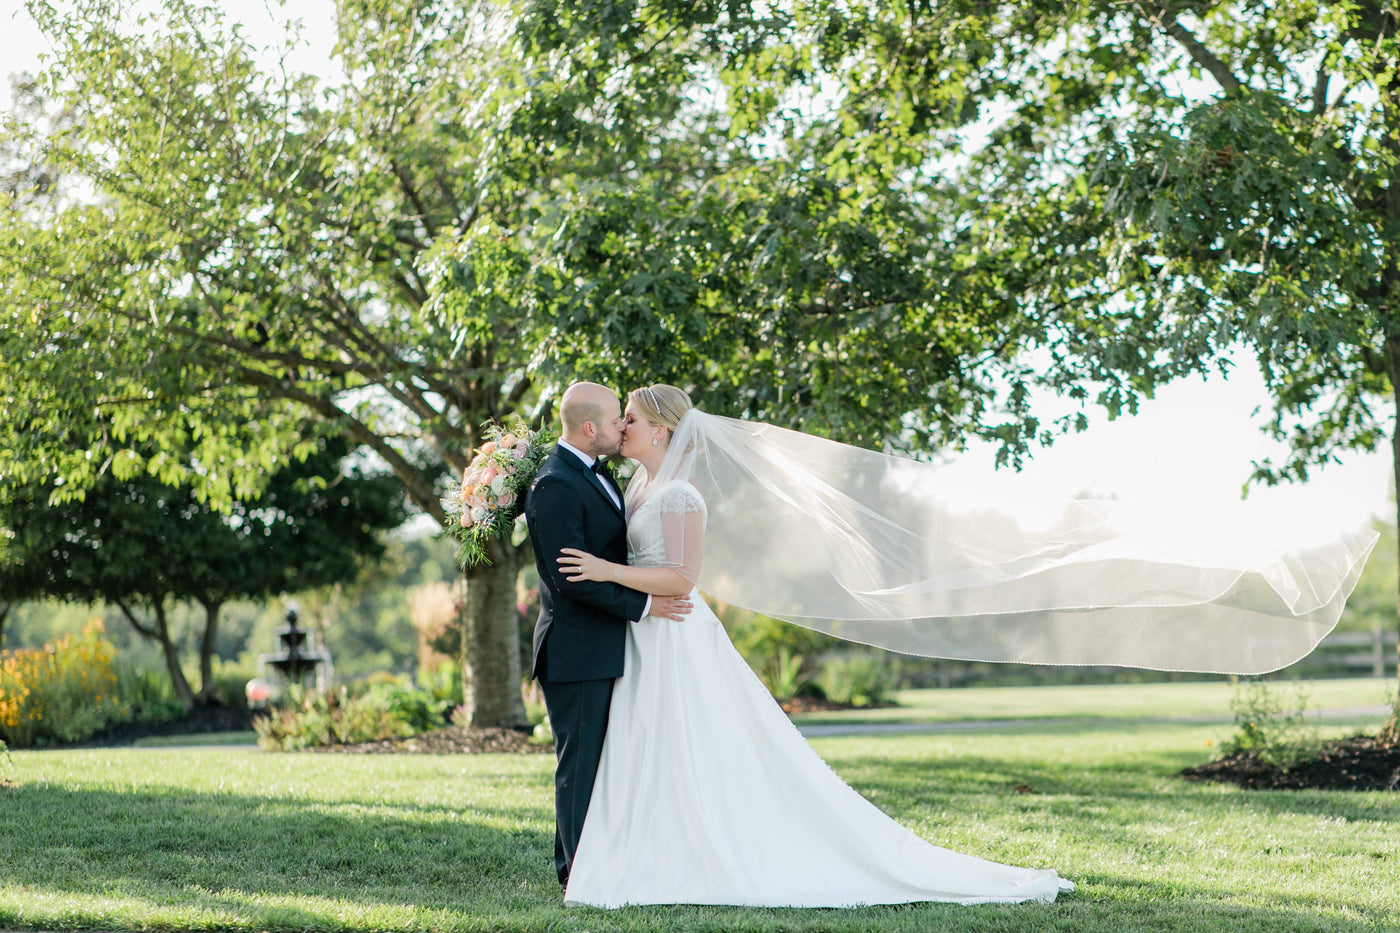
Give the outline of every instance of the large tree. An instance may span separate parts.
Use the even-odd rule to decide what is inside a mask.
[[[1396,419],[1400,359],[1400,10],[1377,2],[1284,1],[1273,3],[1081,3],[1037,9],[1035,42],[1017,41],[1027,10],[978,15],[979,32],[1004,39],[974,73],[1018,75],[1018,93],[988,95],[1008,108],[969,163],[976,193],[968,199],[972,266],[1018,255],[1020,270],[1008,293],[1025,339],[1045,349],[1025,380],[1071,394],[1097,383],[1103,401],[1130,409],[1157,385],[1182,375],[1226,368],[1237,355],[1255,356],[1275,403],[1269,430],[1292,447],[1284,461],[1254,464],[1253,481],[1306,480],[1310,471],[1345,454],[1390,445],[1400,477],[1400,420]],[[954,58],[985,47],[956,36]]]
[[[947,313],[934,313],[959,287],[929,255],[943,254],[920,187],[904,182],[912,151],[887,149],[867,134],[844,156],[838,135],[826,134],[827,165],[796,146],[763,151],[757,128],[745,132],[723,100],[705,98],[717,75],[761,66],[765,45],[786,20],[755,15],[744,3],[575,5],[344,0],[337,6],[339,82],[258,69],[253,52],[216,10],[187,0],[165,0],[156,16],[125,21],[121,5],[81,0],[31,8],[56,50],[47,86],[72,111],[73,129],[41,140],[48,156],[88,185],[51,217],[12,207],[0,240],[0,278],[5,284],[0,471],[65,482],[58,495],[79,495],[113,464],[191,486],[218,504],[252,492],[270,467],[298,451],[302,419],[375,451],[421,510],[444,522],[439,479],[464,467],[483,420],[519,413],[545,421],[562,384],[580,375],[628,386],[662,378],[695,388],[706,404],[876,444],[903,431],[914,444],[985,402],[960,363],[979,351],[996,358],[994,309],[968,297]],[[513,584],[524,552],[502,544],[469,578],[463,667],[476,725],[521,724]],[[51,438],[97,409],[104,420],[78,449],[58,449]]]
[[[212,667],[221,609],[234,599],[259,599],[348,580],[383,552],[383,534],[403,523],[402,489],[392,476],[368,474],[347,462],[344,443],[324,444],[304,462],[294,462],[275,472],[257,497],[236,499],[226,511],[216,511],[187,486],[171,487],[146,474],[118,467],[103,474],[81,499],[53,503],[54,481],[25,484],[0,483],[0,600],[50,598],[78,602],[105,602],[118,608],[138,633],[159,645],[177,698],[187,707],[215,701]],[[172,634],[168,610],[182,602],[200,606],[205,617],[196,653],[200,679],[196,689],[183,671],[184,651]]]
[[[3,469],[31,478],[60,477],[75,497],[130,450],[139,468],[169,483],[189,482],[198,494],[223,507],[256,489],[277,463],[306,453],[300,426],[309,414],[319,434],[344,436],[368,448],[396,475],[417,507],[444,522],[439,479],[464,467],[482,420],[510,415],[539,393],[528,366],[539,336],[504,325],[482,341],[423,314],[427,293],[415,259],[441,232],[470,228],[491,204],[479,173],[490,135],[462,122],[489,93],[499,51],[482,40],[491,23],[450,5],[344,3],[338,11],[343,82],[258,68],[255,51],[214,6],[171,0],[150,20],[105,2],[32,7],[57,51],[49,87],[75,111],[78,130],[60,140],[46,139],[59,165],[91,186],[53,218],[13,212],[3,236],[6,396]],[[522,724],[512,613],[517,551],[502,547],[472,581],[471,686],[477,724]],[[105,417],[80,453],[56,448],[50,437],[95,409]]]
[[[1007,344],[1025,351],[1003,376],[1025,398],[1037,387],[1098,403],[1115,416],[1175,377],[1229,368],[1239,356],[1255,356],[1275,404],[1269,430],[1292,447],[1284,461],[1257,463],[1241,477],[1264,483],[1307,479],[1310,471],[1351,451],[1391,446],[1400,470],[1400,10],[1377,0],[1301,0],[1208,2],[934,3],[818,3],[798,4],[822,37],[817,68],[799,69],[767,92],[770,100],[820,83],[840,120],[880,125],[887,136],[916,146],[960,179],[941,236],[958,244],[955,265],[968,290],[992,300],[1000,291]],[[1032,416],[1003,424],[1010,453],[1047,430]],[[1048,429],[1082,427],[1083,411]],[[1386,731],[1400,739],[1400,706]]]
[[[34,10],[58,51],[53,77],[78,125],[55,150],[100,196],[64,210],[56,223],[21,223],[0,247],[0,271],[18,301],[6,305],[7,408],[59,419],[99,406],[113,420],[87,457],[51,458],[41,440],[54,421],[0,420],[0,451],[26,451],[0,467],[58,472],[78,488],[134,441],[161,448],[144,467],[167,478],[190,471],[208,494],[226,496],[288,448],[292,408],[377,450],[423,510],[445,521],[435,496],[442,471],[461,469],[482,419],[520,412],[543,421],[562,383],[580,374],[629,386],[659,378],[693,388],[706,406],[868,443],[927,450],[973,434],[1000,441],[1010,461],[1088,414],[1044,424],[1029,407],[1039,386],[1124,412],[1163,380],[1217,366],[1241,339],[1258,348],[1281,401],[1280,432],[1297,425],[1299,460],[1260,476],[1296,475],[1340,447],[1380,441],[1367,401],[1389,392],[1384,345],[1362,339],[1391,307],[1394,225],[1394,17],[1376,5],[891,2],[459,2],[342,0],[337,9],[344,83],[259,72],[244,42],[190,0],[165,0],[160,18],[133,32],[109,4],[79,0]],[[469,580],[470,632],[463,645],[478,725],[519,721],[510,621],[519,551],[504,546]]]
[[[807,0],[746,20],[747,4],[728,4],[702,37],[729,40],[694,105],[730,145],[704,145],[703,171],[669,175],[657,160],[626,165],[616,184],[559,193],[531,226],[460,238],[451,251],[454,278],[438,290],[468,317],[499,304],[556,307],[576,320],[674,312],[672,332],[655,354],[694,347],[740,409],[772,420],[801,421],[859,441],[926,445],[972,433],[1000,441],[1013,463],[1034,444],[1088,424],[1092,403],[1116,418],[1167,381],[1256,357],[1276,404],[1270,430],[1292,446],[1286,461],[1241,465],[1241,481],[1297,481],[1348,451],[1391,444],[1400,468],[1400,11],[1376,0],[1253,2],[919,2]],[[590,75],[629,75],[638,57],[610,58],[629,30],[655,38],[688,4],[533,4],[552,25],[539,33],[558,63],[551,88],[570,115],[568,145],[631,123],[623,78],[594,100]],[[1080,411],[1047,423],[1029,405],[1044,390],[1085,402]],[[728,330],[773,338],[735,354]],[[925,363],[910,365],[910,331],[927,338]],[[829,315],[826,333],[803,320]],[[880,399],[867,414],[862,394]]]

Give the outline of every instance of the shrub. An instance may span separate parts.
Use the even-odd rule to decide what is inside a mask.
[[[215,657],[213,665],[212,675],[213,683],[213,697],[217,703],[230,707],[243,708],[247,706],[246,683],[258,676],[258,666],[254,663],[242,663],[235,661],[228,661]]]
[[[438,699],[427,691],[412,687],[383,685],[366,692],[360,699],[361,704],[381,705],[393,716],[408,726],[412,735],[442,727],[446,722],[446,712],[451,704],[447,701]]]
[[[778,701],[786,700],[803,693],[812,693],[816,672],[812,660],[822,651],[841,643],[837,639],[796,625],[725,605],[716,607],[736,648]]]
[[[790,699],[804,692],[813,683],[814,678],[805,655],[793,653],[787,646],[777,647],[774,653],[762,658],[756,673],[775,699],[781,701]]]
[[[529,740],[532,744],[543,745],[552,745],[555,741],[555,737],[552,730],[552,726],[547,715],[534,726]]]
[[[127,711],[119,696],[113,664],[116,649],[103,635],[102,621],[94,618],[79,636],[65,635],[43,648],[0,652],[0,738],[10,746],[21,747],[83,740],[112,722],[125,720]]]
[[[1264,681],[1241,681],[1232,677],[1234,691],[1230,704],[1237,732],[1220,747],[1223,756],[1251,751],[1263,762],[1285,771],[1319,754],[1323,745],[1316,726],[1306,720],[1307,693],[1302,684],[1294,683],[1293,702],[1287,702],[1281,691]]]
[[[124,666],[117,672],[117,692],[133,720],[147,722],[168,722],[182,719],[186,714],[185,708],[175,695],[172,683],[166,673]]]
[[[543,693],[537,681],[530,680],[522,683],[522,698],[529,723],[533,726],[537,726],[547,718],[547,708],[543,697]]]
[[[431,695],[433,699],[445,703],[448,708],[460,705],[464,699],[460,665],[456,661],[449,659],[440,662],[428,669],[420,669],[417,678],[419,685]]]
[[[354,696],[346,688],[333,692],[306,691],[298,685],[288,688],[283,699],[264,716],[256,718],[253,723],[260,746],[270,751],[287,750],[403,738],[443,725],[444,705],[425,692],[390,681],[377,684]]]
[[[900,685],[899,665],[883,654],[875,651],[853,651],[828,656],[817,679],[817,684],[827,699],[833,702],[861,707],[884,703]]]

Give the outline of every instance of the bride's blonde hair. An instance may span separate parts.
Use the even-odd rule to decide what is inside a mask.
[[[633,390],[629,395],[628,400],[650,424],[664,426],[671,431],[675,430],[684,414],[694,407],[689,395],[683,390],[674,386],[665,384],[654,384]]]

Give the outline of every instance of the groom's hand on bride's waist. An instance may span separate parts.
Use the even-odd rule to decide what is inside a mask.
[[[691,610],[692,604],[688,596],[682,595],[680,596],[653,596],[650,611],[651,616],[664,618],[679,621]]]

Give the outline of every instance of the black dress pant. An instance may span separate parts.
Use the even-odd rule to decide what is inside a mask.
[[[555,739],[557,762],[555,781],[556,836],[555,863],[560,885],[566,885],[583,826],[595,780],[607,727],[609,708],[614,679],[571,682],[554,682],[547,679],[547,673],[543,673],[539,680]]]

